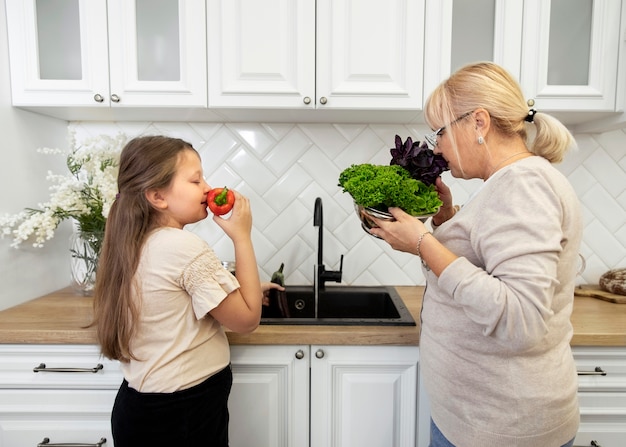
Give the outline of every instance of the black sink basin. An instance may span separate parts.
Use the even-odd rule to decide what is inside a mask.
[[[317,319],[315,315],[315,304],[313,286],[288,286],[286,288],[286,302],[281,306],[275,293],[270,293],[270,306],[263,307],[262,324],[299,325],[404,325],[415,326],[415,322],[399,295],[393,287],[383,286],[327,286],[320,292]]]

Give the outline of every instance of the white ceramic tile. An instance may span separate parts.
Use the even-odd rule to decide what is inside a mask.
[[[291,168],[312,144],[310,140],[296,126],[288,134],[273,147],[271,152],[267,153],[263,160],[265,166],[273,172],[277,176],[282,175]]]
[[[276,140],[269,135],[261,124],[255,123],[250,124],[242,123],[231,123],[226,126],[235,132],[246,145],[248,147],[252,150],[260,157],[264,155],[276,144]]]
[[[296,200],[301,191],[313,180],[308,173],[302,169],[301,165],[295,164],[290,170],[286,172],[267,190],[263,196],[264,200],[268,203],[271,208],[277,212],[283,210],[292,202]]]
[[[215,171],[221,169],[227,157],[236,150],[240,143],[233,135],[232,133],[222,126],[216,132],[197,149],[201,156],[203,161],[203,167],[205,171],[205,176],[209,176]]]
[[[326,124],[312,123],[310,124],[299,124],[299,127],[318,148],[328,157],[333,157],[345,149],[349,141],[336,127],[331,124]]]
[[[620,129],[614,131],[606,132],[597,136],[596,139],[601,146],[616,162],[623,159],[626,155],[626,133],[624,129]]]
[[[588,158],[587,158],[583,164],[597,180],[612,196],[616,196],[626,190],[626,174],[607,153],[603,148],[599,148]]]
[[[611,232],[613,232],[626,224],[626,211],[620,207],[619,203],[607,193],[609,192],[597,184],[588,190],[581,198],[581,200],[591,212],[595,218],[602,222],[604,227]]]
[[[280,123],[271,123],[267,124],[263,124],[263,126],[268,132],[272,137],[278,141],[282,139],[283,137],[289,133],[294,126],[294,124]]]
[[[596,220],[584,229],[584,237],[588,245],[592,248],[594,252],[602,261],[609,268],[616,265],[620,260],[624,258],[624,249],[619,249],[620,245],[618,241],[609,230]]]
[[[593,177],[593,176],[586,167],[582,166],[578,166],[571,173],[568,178],[575,191],[579,198],[587,192],[597,183],[597,179]]]
[[[237,172],[240,173],[241,177],[246,179],[246,182],[260,194],[266,191],[277,179],[275,175],[259,160],[243,148],[241,148],[234,153],[228,160],[228,164]]]

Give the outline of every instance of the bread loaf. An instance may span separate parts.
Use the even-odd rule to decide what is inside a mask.
[[[599,280],[599,285],[601,289],[611,293],[622,295],[626,295],[626,269],[612,269],[602,275]]]

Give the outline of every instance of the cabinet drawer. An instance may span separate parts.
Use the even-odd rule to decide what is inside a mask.
[[[113,447],[110,424],[110,416],[117,390],[79,390],[75,391],[61,390],[41,390],[33,391],[12,389],[10,390],[0,390],[0,447],[35,447],[47,437],[50,443],[73,443],[81,445],[97,445],[103,438],[107,441],[101,447]]]
[[[589,424],[581,423],[580,427],[575,439],[574,446],[577,447],[624,447],[626,444],[626,428],[623,424],[619,425],[613,424]],[[596,444],[591,444],[593,440]]]
[[[625,422],[626,424],[626,393],[620,392],[580,392],[578,393],[581,416],[588,415],[603,415],[620,414]]]
[[[122,381],[123,376],[119,367],[119,362],[109,360],[101,356],[98,347],[93,345],[0,345],[0,388],[24,388],[35,389],[58,388],[85,389],[117,389]]]
[[[587,348],[578,347],[573,349],[574,356],[577,366],[579,385],[579,391],[617,391],[626,392],[626,349],[622,348],[603,348],[599,347]]]

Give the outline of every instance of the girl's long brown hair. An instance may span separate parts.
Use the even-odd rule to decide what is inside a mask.
[[[149,190],[166,188],[171,182],[174,176],[179,156],[184,150],[194,150],[190,144],[180,139],[161,136],[143,136],[129,141],[121,152],[118,179],[118,197],[113,204],[106,222],[104,242],[99,260],[94,296],[94,322],[102,354],[108,358],[126,362],[134,358],[130,348],[130,343],[138,317],[137,302],[132,297],[140,291],[134,277],[139,263],[141,250],[149,232],[159,226],[159,215],[157,210],[150,205],[145,193]]]

